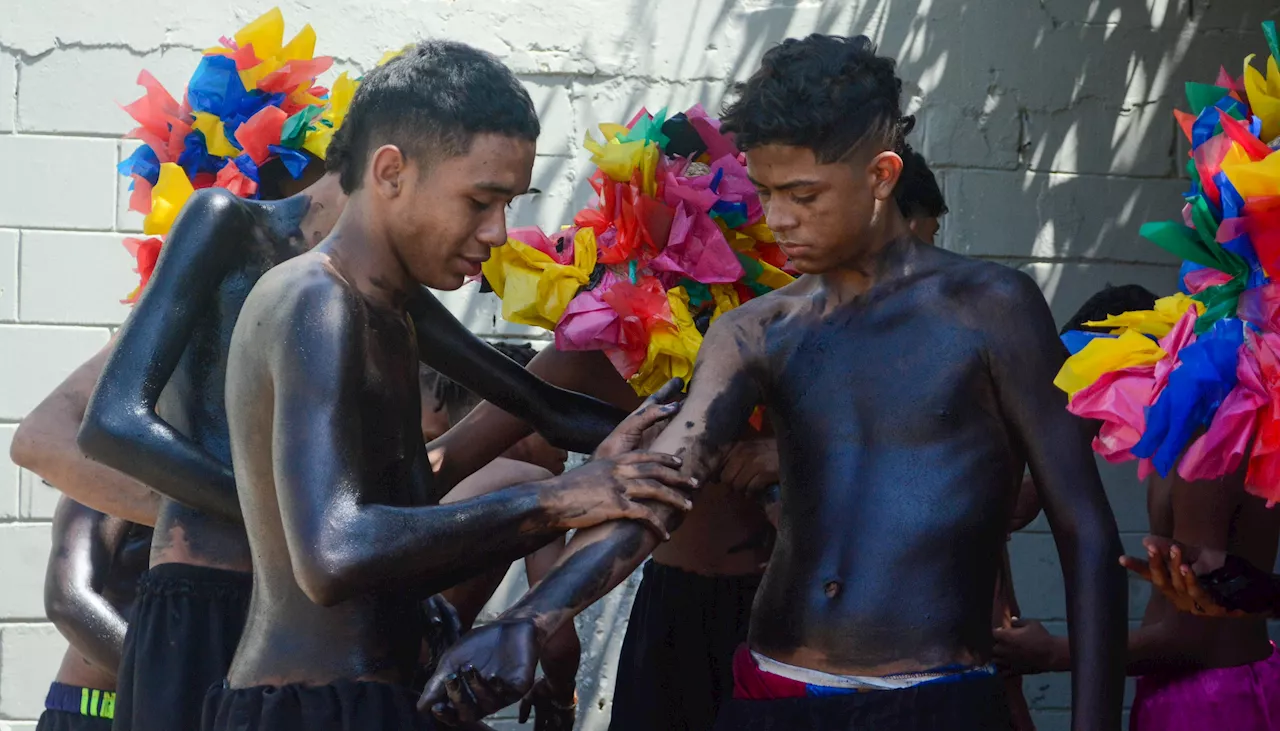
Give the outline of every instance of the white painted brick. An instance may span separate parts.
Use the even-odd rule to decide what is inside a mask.
[[[916,115],[924,130],[924,144],[922,153],[930,165],[969,166],[1012,169],[1019,165],[1020,121],[1015,101],[1005,96],[994,96],[979,106],[963,106],[948,103],[930,104],[926,101],[924,107]]]
[[[132,192],[129,187],[131,180],[120,176],[117,182],[115,230],[135,234],[141,234],[145,215],[128,209]],[[141,143],[136,140],[122,138],[119,142],[118,162],[128,158]]]
[[[966,255],[1041,258],[1073,258],[1092,257],[1133,262],[1176,264],[1176,258],[1137,235],[1139,227],[1147,221],[1179,220],[1185,183],[1178,180],[1157,180],[960,169],[949,171],[945,178],[945,196],[951,212],[944,218],[943,246]]]
[[[23,65],[18,105],[20,131],[122,135],[137,125],[118,105],[129,104],[145,92],[135,81],[143,68],[152,72],[176,99],[180,99],[187,82],[200,60],[200,53],[189,49],[172,49],[140,57],[124,48],[99,48],[95,49],[61,49]]]
[[[5,591],[0,594],[0,620],[42,620],[45,615],[43,603],[43,587],[45,572],[51,544],[51,525],[47,523],[9,523],[0,525],[0,555],[5,556]],[[0,670],[7,669],[0,662]]]
[[[113,222],[113,199],[115,180],[116,143],[112,140],[0,135],[0,158],[7,173],[0,177],[0,223],[10,226],[25,227],[88,229],[109,229]]]
[[[478,284],[470,283],[455,291],[433,291],[439,299],[464,326],[481,337],[497,334],[543,340],[552,338],[551,332],[539,328],[519,325],[508,322],[501,317],[501,301],[494,293],[480,293]]]
[[[131,309],[120,302],[138,285],[138,275],[133,271],[134,261],[122,244],[124,236],[113,233],[87,233],[44,231],[23,232],[21,264],[22,290],[20,319],[27,322],[120,324]]]
[[[23,520],[52,520],[57,505],[62,494],[56,489],[44,483],[40,476],[23,469],[20,482],[20,513]]]
[[[578,196],[578,178],[584,174],[579,168],[580,163],[573,158],[540,156],[535,159],[531,186],[540,192],[522,196],[513,202],[508,218],[509,228],[537,225],[547,232],[554,232],[563,225],[572,223],[573,217],[586,203],[589,196]]]
[[[9,459],[9,451],[16,429],[16,425],[0,425],[0,521],[17,517],[17,500],[22,470]]]
[[[0,721],[0,731],[36,731],[38,724],[34,721]]]
[[[7,53],[0,53],[0,132],[9,132],[13,130],[14,126],[16,106],[17,65],[19,61],[13,56]]]
[[[0,715],[9,718],[36,719],[43,711],[44,699],[66,652],[67,643],[51,623],[25,625],[11,625],[0,628]]]
[[[0,322],[17,320],[18,312],[18,268],[19,232],[12,230],[0,230]]]
[[[0,385],[0,419],[18,420],[37,404],[76,368],[105,345],[110,333],[104,328],[0,325]]]
[[[572,156],[581,142],[581,137],[575,128],[574,111],[570,96],[572,85],[568,77],[535,77],[522,80],[531,97],[542,129],[537,145],[538,155]]]
[[[1029,168],[1039,171],[1115,174],[1168,177],[1174,174],[1175,160],[1173,153],[1176,126],[1172,111],[1175,105],[1169,97],[1152,104],[1123,107],[1115,100],[1103,101],[1091,98],[1061,109],[1028,112],[1025,133]],[[1178,157],[1181,165],[1186,157]]]

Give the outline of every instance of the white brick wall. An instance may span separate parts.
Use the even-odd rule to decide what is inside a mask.
[[[422,0],[407,7],[392,0],[280,0],[291,29],[310,21],[339,69],[364,69],[388,48],[425,36],[453,37],[496,52],[525,79],[544,124],[532,185],[543,192],[513,206],[512,223],[554,226],[569,219],[590,195],[581,136],[601,121],[623,121],[640,105],[681,109],[697,101],[716,110],[732,81],[746,78],[767,48],[785,37],[815,32],[868,33],[900,61],[908,108],[920,115],[913,141],[939,170],[952,213],[944,223],[943,245],[1026,269],[1041,284],[1060,322],[1103,284],[1138,283],[1162,292],[1175,282],[1171,259],[1135,236],[1142,221],[1177,216],[1185,147],[1170,117],[1186,80],[1212,80],[1220,63],[1236,74],[1244,54],[1266,50],[1257,24],[1276,7],[1261,0],[1093,0],[995,0],[979,3],[890,0],[728,0],[716,3],[667,0],[622,5],[595,0],[528,3],[511,0]],[[42,619],[40,593],[54,493],[6,461],[14,426],[50,389],[103,344],[127,311],[118,303],[135,281],[120,232],[138,231],[141,217],[126,211],[127,191],[113,168],[137,143],[117,140],[131,122],[116,105],[136,98],[135,76],[144,66],[177,92],[194,66],[199,50],[271,6],[264,2],[159,4],[130,0],[8,2],[0,27],[0,344],[0,645],[0,731],[30,729],[64,643]],[[624,591],[579,621],[589,658],[584,664],[583,729],[605,728],[612,666],[629,599]],[[1062,623],[1062,594],[1056,555],[1042,520],[1013,542],[1015,570],[1026,613]],[[1106,467],[1103,472],[1128,545],[1146,531],[1144,498],[1129,466]],[[476,332],[521,338],[537,332],[500,322],[495,301],[470,288],[445,296],[448,304]],[[1067,728],[1069,692],[1063,678],[1049,677],[1026,684],[1044,730]],[[1138,619],[1146,589],[1135,584],[1130,616]]]

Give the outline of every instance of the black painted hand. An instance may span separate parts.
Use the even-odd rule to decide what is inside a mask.
[[[418,703],[419,713],[432,714],[439,722],[451,727],[474,722],[520,700],[531,690],[539,657],[536,628],[531,620],[496,621],[475,629],[444,653],[434,675],[430,678]]]
[[[664,386],[644,400],[641,405],[619,424],[594,452],[593,459],[611,458],[632,451],[645,448],[653,440],[666,424],[679,410],[683,393],[684,381],[678,378],[672,378]]]
[[[623,519],[640,521],[666,541],[669,537],[664,522],[652,508],[640,501],[655,501],[682,511],[690,510],[693,502],[686,496],[697,487],[697,479],[680,473],[681,460],[673,455],[653,452],[630,452],[615,458],[596,460],[543,483],[545,487],[540,498],[561,530],[588,528],[606,522]]]
[[[462,626],[458,613],[451,603],[440,594],[435,594],[421,604],[425,623],[424,632],[424,644],[429,656],[423,659],[423,664],[428,673],[433,673],[439,660],[447,649],[459,641],[462,633]]]
[[[577,697],[575,689],[571,686],[566,690],[557,689],[545,676],[537,681],[532,689],[521,701],[519,716],[519,723],[526,723],[532,710],[534,717],[534,731],[572,731],[576,720]]]

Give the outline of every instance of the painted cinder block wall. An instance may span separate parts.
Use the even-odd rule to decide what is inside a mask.
[[[318,51],[336,57],[338,70],[363,71],[387,49],[428,35],[459,39],[495,52],[520,74],[535,100],[544,125],[534,176],[537,194],[515,205],[512,223],[556,226],[589,198],[589,164],[578,143],[599,122],[625,120],[641,105],[678,110],[697,102],[718,109],[731,83],[748,75],[766,49],[783,38],[817,32],[870,35],[899,60],[908,106],[920,119],[912,140],[938,171],[952,212],[944,222],[941,246],[1028,270],[1041,285],[1060,323],[1103,284],[1138,283],[1164,293],[1175,285],[1173,260],[1135,235],[1141,222],[1178,216],[1185,150],[1170,114],[1186,80],[1212,80],[1220,63],[1237,75],[1244,55],[1267,50],[1257,24],[1278,14],[1274,4],[1256,0],[733,0],[563,0],[535,4],[504,0],[282,0],[290,32],[309,21],[319,33]],[[131,123],[117,105],[136,98],[135,75],[148,67],[173,91],[181,88],[203,49],[270,7],[269,2],[145,3],[135,0],[0,0],[0,579],[0,729],[32,729],[65,643],[44,617],[41,592],[55,492],[7,462],[7,447],[18,422],[61,379],[104,344],[129,310],[117,302],[137,281],[120,238],[140,227],[114,165],[133,149],[120,139]],[[582,729],[606,728],[614,668],[632,587],[616,592],[579,621],[587,654],[582,677]],[[1026,616],[1043,618],[1061,632],[1064,614],[1061,576],[1050,534],[1042,519],[1011,541],[1018,591]],[[1102,470],[1127,546],[1133,550],[1146,529],[1144,494],[1128,464]],[[494,300],[468,289],[446,296],[451,308],[477,333],[509,338],[546,338],[496,320]],[[1068,678],[1047,676],[1025,681],[1042,729],[1067,728]],[[1145,603],[1146,587],[1134,583],[1129,613],[1136,622]],[[523,578],[514,570],[497,602],[522,590]]]

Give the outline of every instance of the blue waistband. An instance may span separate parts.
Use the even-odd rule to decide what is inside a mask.
[[[45,709],[78,714],[83,716],[108,719],[113,719],[116,696],[116,692],[80,687],[61,683],[54,681],[51,685],[45,701]]]

